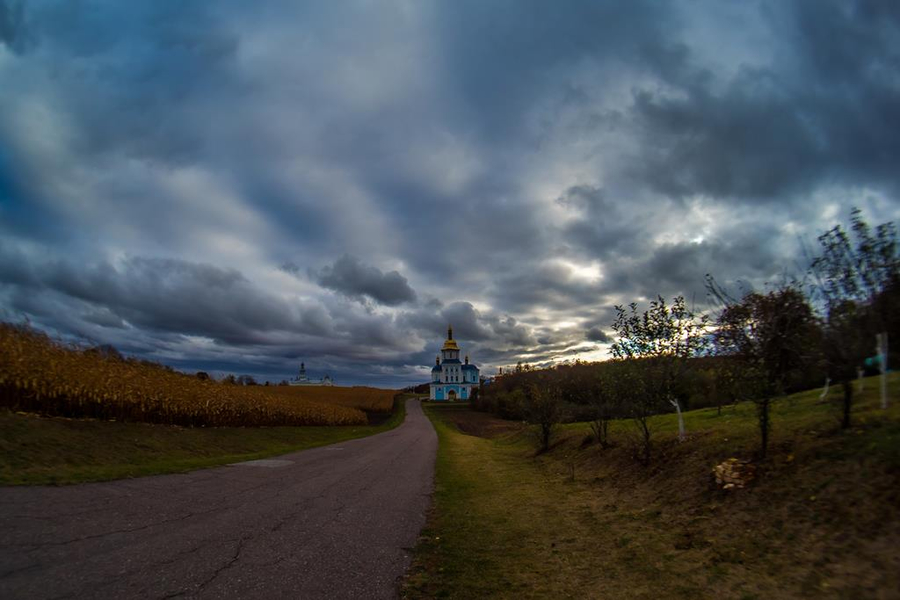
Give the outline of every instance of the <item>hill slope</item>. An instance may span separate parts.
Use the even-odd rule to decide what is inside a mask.
[[[416,550],[414,567],[404,589],[407,597],[498,597],[693,598],[898,597],[900,585],[900,401],[885,412],[878,409],[872,380],[853,413],[858,426],[847,432],[838,431],[837,409],[830,403],[839,399],[839,390],[823,404],[817,390],[779,400],[775,407],[771,458],[758,466],[757,478],[747,489],[719,490],[711,474],[713,466],[731,457],[749,458],[758,444],[753,405],[687,413],[689,440],[679,444],[673,415],[655,418],[656,454],[651,467],[642,467],[633,459],[632,425],[628,422],[615,422],[611,432],[617,447],[606,450],[585,443],[586,424],[566,426],[550,453],[535,458],[533,439],[523,427],[491,439],[461,434],[455,423],[476,431],[490,431],[490,427],[468,427],[471,418],[465,409],[429,408],[440,437],[434,512]],[[900,399],[900,377],[891,376],[892,397]]]

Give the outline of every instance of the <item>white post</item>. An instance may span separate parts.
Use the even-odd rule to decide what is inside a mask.
[[[819,397],[820,401],[824,400],[826,397],[828,393],[830,381],[830,377],[826,377],[826,380],[825,385],[822,392]]]
[[[685,439],[685,430],[683,418],[680,408],[680,405],[677,399],[670,399],[670,403],[675,407],[677,414],[679,430],[679,441],[683,442]]]
[[[888,405],[887,388],[887,373],[888,367],[887,363],[888,357],[888,334],[885,332],[876,335],[877,349],[880,359],[879,364],[881,372],[880,382],[881,386],[881,408],[886,409]]]

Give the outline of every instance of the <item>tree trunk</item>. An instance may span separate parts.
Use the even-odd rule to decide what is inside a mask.
[[[678,440],[682,443],[685,439],[685,429],[684,422],[682,414],[678,400],[674,398],[670,398],[670,403],[676,408],[679,432]]]
[[[770,399],[768,397],[757,403],[761,438],[760,459],[765,459],[767,454],[767,450],[769,434],[769,423],[770,419],[769,410]]]
[[[851,411],[853,396],[853,390],[851,381],[849,379],[845,379],[842,383],[843,391],[843,416],[841,424],[841,429],[849,429],[851,425]]]
[[[651,436],[649,428],[646,421],[642,423],[643,427],[643,449],[642,463],[646,466],[650,465],[651,453]]]

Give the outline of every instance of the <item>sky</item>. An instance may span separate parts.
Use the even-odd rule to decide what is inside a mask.
[[[121,352],[191,371],[248,374],[275,382],[293,376],[301,360],[314,378],[330,373],[338,383],[398,387],[426,381],[448,327],[484,375],[520,361],[538,365],[607,358],[615,305],[681,294],[702,310],[705,273],[726,285],[759,288],[786,275],[802,274],[818,234],[848,219],[854,206],[873,224],[900,219],[900,3],[890,0],[727,1],[355,0],[178,2],[102,0],[56,1],[0,0],[0,320],[29,323],[66,342],[115,345]]]

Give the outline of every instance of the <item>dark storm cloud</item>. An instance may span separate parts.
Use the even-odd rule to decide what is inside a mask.
[[[600,342],[605,343],[611,343],[612,339],[601,329],[598,327],[594,327],[585,331],[585,338],[590,341]]]
[[[5,44],[12,49],[17,48],[17,43],[21,38],[22,23],[24,11],[23,3],[13,0],[0,0],[0,43]]]
[[[31,318],[46,328],[188,368],[287,376],[301,359],[348,382],[412,383],[424,379],[449,325],[474,361],[488,369],[522,360],[543,365],[603,349],[616,303],[678,293],[703,301],[703,275],[758,285],[797,265],[799,245],[861,205],[873,222],[898,218],[900,11],[896,2],[663,3],[646,1],[375,3],[177,3],[0,1],[0,309],[5,318]]]
[[[522,2],[514,0],[486,3],[475,0],[439,4],[434,26],[445,49],[446,60],[452,61],[451,76],[459,79],[453,89],[459,96],[467,118],[476,119],[480,128],[489,133],[495,142],[501,142],[505,136],[521,136],[521,118],[549,88],[565,82],[559,78],[559,71],[609,52],[618,56],[634,54],[642,43],[662,35],[673,14],[665,5],[640,0],[626,3],[614,2],[569,2],[562,8],[538,0]]]
[[[801,256],[782,256],[778,248],[764,241],[779,239],[777,228],[770,224],[755,226],[751,224],[739,224],[716,239],[671,243],[662,243],[653,247],[646,253],[630,260],[623,260],[612,264],[604,284],[608,291],[628,291],[624,296],[629,301],[641,298],[650,299],[659,294],[666,296],[684,295],[689,302],[702,306],[706,303],[705,275],[710,274],[722,283],[734,284],[740,281],[760,286],[783,277],[802,277],[806,267]]]
[[[897,3],[837,2],[804,3],[788,3],[772,10],[775,19],[781,19],[793,52],[771,67],[742,67],[732,79],[722,82],[698,73],[690,54],[683,52],[671,58],[667,71],[687,73],[683,78],[669,81],[680,92],[676,94],[639,90],[635,95],[632,113],[643,140],[641,159],[633,164],[635,180],[648,181],[662,193],[678,196],[697,194],[748,199],[775,200],[788,193],[836,181],[897,186],[896,158],[900,152],[900,140],[892,133],[900,127],[900,88],[897,84],[897,66],[900,62],[900,12]]]
[[[582,216],[563,227],[563,234],[571,245],[594,257],[607,257],[615,255],[628,255],[640,251],[644,243],[642,239],[646,225],[641,226],[642,216],[629,210],[630,204],[623,199],[612,198],[600,188],[591,186],[579,185],[570,188],[555,201],[570,210],[582,212]]]
[[[282,264],[279,269],[285,272],[298,277],[301,273],[301,268],[295,263],[289,261]]]
[[[489,318],[490,325],[499,341],[514,348],[520,348],[532,346],[537,343],[529,327],[519,323],[515,318],[507,315],[503,317],[494,316]]]
[[[126,325],[122,318],[106,307],[95,308],[97,309],[88,310],[79,317],[84,321],[104,327],[121,329],[125,329]]]
[[[596,303],[601,300],[601,290],[600,283],[581,280],[573,276],[570,268],[563,264],[550,262],[538,265],[532,265],[526,270],[512,272],[499,277],[494,286],[488,290],[491,298],[499,305],[507,307],[514,312],[538,306],[561,310],[573,309],[582,306]]]
[[[452,327],[455,339],[477,342],[493,339],[497,330],[492,331],[492,325],[496,320],[496,316],[483,314],[479,311],[469,302],[454,302],[446,306],[430,304],[413,311],[406,311],[399,314],[397,320],[397,325],[406,330],[416,332],[425,339],[436,343],[446,337],[448,327]]]
[[[126,320],[134,326],[156,330],[204,336],[231,343],[265,343],[267,332],[288,331],[313,335],[324,335],[330,333],[329,316],[320,307],[294,305],[256,288],[239,271],[172,259],[126,258],[118,266],[105,261],[83,266],[61,261],[43,263],[26,272],[16,268],[16,256],[5,252],[0,258],[3,282],[37,290],[49,290],[98,308],[87,313],[88,321],[106,326]]]
[[[372,266],[365,265],[356,258],[345,254],[331,265],[311,273],[316,282],[320,285],[343,294],[350,298],[359,299],[366,297],[384,305],[393,306],[416,301],[415,291],[410,287],[406,278],[396,271],[384,272]]]
[[[157,3],[125,3],[96,1],[83,3],[36,3],[6,10],[8,22],[28,20],[28,46],[22,53],[53,72],[58,84],[65,88],[66,107],[79,129],[79,135],[72,141],[82,155],[111,153],[171,164],[197,161],[206,147],[212,116],[197,110],[199,104],[211,100],[209,94],[227,84],[232,97],[242,92],[235,84],[232,69],[238,46],[236,35],[224,25],[214,9],[197,5]],[[0,9],[0,28],[4,14]]]

